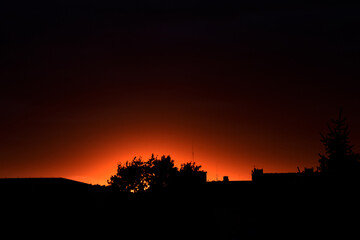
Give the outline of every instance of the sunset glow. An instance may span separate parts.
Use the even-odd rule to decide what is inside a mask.
[[[265,9],[234,7],[234,11],[227,12],[228,7],[223,6],[223,12],[211,6],[192,9],[192,5],[167,7],[161,6],[138,9],[133,5],[95,6],[85,2],[79,9],[65,2],[63,7],[54,7],[49,11],[36,7],[32,11],[3,15],[8,20],[4,25],[2,42],[1,71],[0,177],[63,177],[95,184],[104,184],[116,170],[118,163],[132,160],[136,156],[148,159],[152,153],[159,156],[170,155],[177,166],[193,160],[207,172],[208,181],[221,180],[226,175],[231,180],[249,180],[254,166],[269,172],[296,172],[297,168],[316,167],[318,163],[318,153],[323,152],[319,132],[326,130],[327,121],[335,116],[341,105],[352,129],[351,140],[357,148],[360,144],[360,120],[358,55],[358,47],[354,30],[359,25],[348,20],[359,13],[351,8],[334,8],[339,14],[333,14],[331,7],[299,10]]]

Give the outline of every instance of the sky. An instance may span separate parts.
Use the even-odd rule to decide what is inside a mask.
[[[169,155],[175,160],[176,166],[193,160],[208,172],[208,180],[221,180],[224,175],[231,180],[250,180],[252,168],[263,168],[265,172],[296,172],[298,167],[318,167],[318,154],[324,151],[320,141],[320,132],[325,132],[331,118],[336,118],[341,106],[351,129],[350,141],[355,145],[354,150],[360,152],[359,41],[360,5],[329,1],[325,4],[281,1],[184,1],[98,1],[65,0],[59,1],[7,1],[1,3],[0,9],[0,177],[63,177],[95,184],[104,184],[116,170],[117,165],[141,156],[145,161],[153,153],[158,156]]]

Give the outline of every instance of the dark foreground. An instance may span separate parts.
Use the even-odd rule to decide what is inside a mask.
[[[45,187],[41,180],[29,183],[1,180],[1,215],[2,221],[1,230],[3,234],[8,233],[15,237],[71,238],[79,238],[83,239],[88,237],[106,239],[110,238],[127,239],[222,239],[305,238],[313,238],[340,237],[344,239],[358,236],[359,220],[359,184],[333,182],[310,184],[258,184],[251,182],[216,182],[177,188],[135,196],[130,196],[113,192],[106,188],[79,183],[63,179],[52,179]]]

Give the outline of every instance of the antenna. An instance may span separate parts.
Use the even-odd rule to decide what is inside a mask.
[[[217,158],[216,161],[216,181],[218,181],[218,169]]]
[[[195,160],[194,151],[194,141],[192,138],[192,162],[196,162],[193,160]]]

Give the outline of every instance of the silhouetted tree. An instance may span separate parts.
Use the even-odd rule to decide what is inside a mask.
[[[135,158],[130,162],[127,161],[124,166],[121,162],[118,166],[117,173],[109,178],[111,179],[107,181],[110,186],[123,192],[142,192],[146,190],[149,186],[148,181],[148,177],[147,164],[140,158],[133,157]]]
[[[168,186],[174,179],[177,175],[178,174],[178,170],[174,165],[174,160],[172,160],[170,156],[167,156],[163,155],[159,160],[156,156],[156,159],[153,154],[147,163],[149,171],[149,186],[151,190],[157,190],[162,189]]]
[[[203,166],[199,165],[195,165],[195,162],[186,162],[188,163],[181,164],[180,173],[189,174],[191,174],[195,172],[199,172],[201,167]]]
[[[320,172],[328,174],[347,175],[352,175],[356,172],[359,172],[359,163],[360,155],[355,153],[352,151],[353,145],[350,144],[349,137],[350,132],[348,126],[346,122],[346,118],[343,118],[342,114],[342,110],[340,110],[338,119],[334,120],[331,120],[332,125],[328,124],[328,133],[324,136],[321,132],[321,141],[325,147],[325,154],[319,154],[320,157],[319,162],[320,166],[319,168]]]
[[[202,166],[196,166],[194,162],[182,164],[179,172],[178,168],[174,166],[174,160],[169,156],[163,155],[160,159],[152,154],[148,161],[143,162],[141,158],[135,158],[130,162],[126,162],[124,166],[121,162],[118,166],[117,173],[108,179],[108,184],[119,191],[136,193],[148,190],[158,191],[166,188],[179,179],[179,175],[186,176],[199,176],[192,173],[204,172],[199,170]],[[190,180],[197,180],[194,177]]]
[[[206,176],[204,171],[200,170],[201,169],[201,165],[196,165],[195,162],[186,162],[188,163],[181,164],[180,172],[179,173],[181,181],[186,184],[189,185],[189,184],[200,183],[204,181],[206,181]]]

